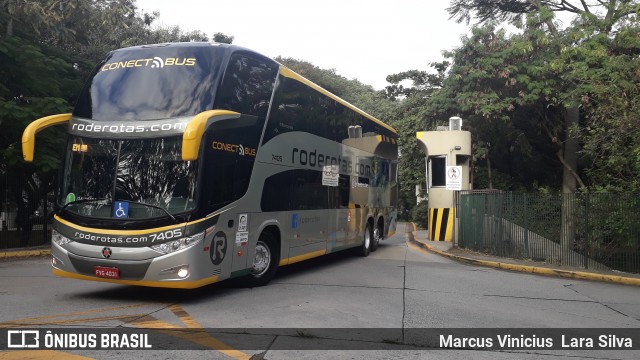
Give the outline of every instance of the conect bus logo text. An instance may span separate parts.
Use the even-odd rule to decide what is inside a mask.
[[[248,156],[255,157],[257,150],[254,148],[246,147],[241,144],[230,144],[222,142],[217,141],[213,141],[212,146],[212,150],[218,150],[236,153],[241,156]]]
[[[127,68],[139,68],[143,67],[156,68],[163,68],[166,66],[195,66],[196,62],[196,58],[179,58],[169,57],[165,58],[157,57],[149,58],[115,62],[108,63],[102,66],[101,71],[106,71]]]

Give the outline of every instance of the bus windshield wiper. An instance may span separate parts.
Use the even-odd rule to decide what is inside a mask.
[[[109,200],[106,198],[84,198],[86,199],[81,199],[72,201],[67,203],[59,210],[60,212],[64,210],[67,206],[74,204],[78,204],[81,203],[98,201]]]
[[[161,210],[169,217],[173,220],[171,221],[177,222],[176,218],[169,212],[165,208],[155,205],[145,203],[141,202],[131,201],[119,200],[115,200],[117,201],[121,201],[150,207]]]
[[[169,212],[165,208],[158,206],[141,202],[120,200],[116,200],[140,205],[145,206],[151,207],[163,211],[168,217],[172,219],[172,221],[177,222],[176,218]],[[87,199],[82,199],[69,202],[64,205],[59,211],[63,211],[69,205],[82,203],[89,202],[100,201],[109,200],[106,198],[85,198]]]

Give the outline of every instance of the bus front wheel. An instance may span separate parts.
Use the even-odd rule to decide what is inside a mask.
[[[257,242],[251,269],[250,274],[245,277],[244,284],[249,287],[265,286],[274,277],[278,267],[279,261],[279,250],[276,246],[277,242],[273,235],[267,232],[263,232],[260,236]]]

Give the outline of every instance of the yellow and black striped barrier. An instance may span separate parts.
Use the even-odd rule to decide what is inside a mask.
[[[453,241],[453,230],[454,216],[455,208],[429,208],[429,230],[430,240],[435,241]]]

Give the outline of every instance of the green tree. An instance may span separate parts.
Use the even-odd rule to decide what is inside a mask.
[[[27,223],[36,206],[33,200],[42,198],[55,187],[56,171],[59,167],[64,136],[62,129],[50,128],[39,134],[36,143],[36,156],[33,164],[26,164],[22,160],[20,141],[23,130],[32,121],[46,115],[70,112],[84,80],[98,61],[102,59],[108,51],[119,48],[150,43],[181,41],[208,41],[207,35],[200,31],[184,32],[177,26],[153,28],[152,24],[159,14],[138,13],[134,0],[0,0],[0,108],[0,124],[3,128],[0,138],[0,187],[11,189],[0,194],[2,202],[10,200],[18,206],[18,217],[25,227],[25,240],[28,235]]]
[[[446,78],[446,72],[449,66],[448,62],[428,64],[433,71],[411,70],[387,76],[387,81],[391,84],[385,88],[385,95],[390,99],[396,101],[397,107],[391,121],[399,132],[400,162],[398,169],[401,187],[400,195],[401,205],[409,210],[416,204],[415,188],[419,185],[425,189],[425,154],[416,145],[416,132],[429,130],[438,125],[442,125],[447,122],[450,102],[445,100],[442,107],[429,106],[435,100],[434,95],[441,89]]]
[[[0,88],[0,124],[3,128],[0,138],[0,155],[2,162],[0,169],[0,184],[13,189],[9,199],[17,205],[18,215],[16,219],[23,230],[23,244],[28,238],[30,227],[26,227],[30,216],[38,205],[33,199],[42,199],[52,188],[55,181],[55,171],[58,167],[61,139],[60,132],[53,129],[44,131],[37,143],[37,150],[40,155],[35,160],[34,164],[26,164],[22,160],[19,138],[26,125],[33,120],[45,115],[68,112],[71,108],[69,101],[75,92],[79,91],[81,83],[76,70],[68,60],[58,57],[35,44],[15,36],[0,39],[0,75],[4,80]]]
[[[233,40],[234,40],[234,36],[230,36],[220,32],[218,32],[213,34],[213,41],[220,43],[232,44]]]
[[[581,147],[580,155],[585,167],[586,180],[590,187],[598,189],[610,189],[626,191],[636,191],[640,189],[640,124],[640,58],[640,28],[634,20],[618,25],[617,31],[609,35],[598,32],[589,17],[580,20],[580,26],[575,26],[568,31],[566,45],[558,58],[550,64],[568,82],[573,83],[572,96],[579,97],[583,118],[570,129],[570,133],[580,141]]]
[[[549,141],[545,129],[557,123],[561,117],[561,111],[549,100],[555,98],[553,79],[543,76],[548,51],[545,46],[537,45],[545,42],[532,42],[529,34],[508,37],[504,30],[498,30],[493,24],[474,28],[471,37],[463,39],[463,43],[456,51],[447,54],[453,62],[443,88],[435,93],[428,107],[437,112],[460,115],[464,120],[465,127],[472,132],[474,143],[474,179],[476,187],[487,185],[493,187],[492,180],[483,178],[494,175],[511,180],[500,182],[508,187],[503,189],[533,188],[537,186],[557,186],[557,171],[562,165],[554,154],[553,143]]]
[[[21,33],[30,32],[39,34],[43,31],[54,31],[63,34],[72,33],[71,29],[66,29],[60,26],[60,22],[63,17],[64,10],[77,7],[78,1],[68,0],[43,0],[39,1],[27,0],[2,0],[0,3],[0,23],[5,30],[2,35],[6,37],[12,37],[16,29]]]
[[[535,55],[523,66],[515,66],[510,62],[505,63],[505,71],[496,73],[496,77],[504,77],[515,85],[524,82],[528,83],[527,88],[521,90],[521,101],[512,102],[515,97],[488,92],[493,98],[482,98],[486,102],[499,107],[520,105],[549,104],[544,108],[537,107],[537,113],[542,127],[553,144],[557,145],[557,158],[563,166],[563,192],[575,192],[578,183],[582,189],[587,189],[587,184],[582,178],[586,175],[597,181],[610,181],[624,174],[633,176],[638,174],[637,159],[634,154],[638,147],[633,137],[637,122],[637,114],[634,101],[628,97],[637,93],[637,77],[632,68],[625,67],[625,62],[634,64],[633,54],[637,48],[637,41],[632,40],[637,33],[637,18],[640,8],[638,1],[623,1],[613,0],[590,3],[583,1],[506,0],[493,2],[480,0],[453,0],[449,12],[460,21],[470,19],[470,15],[475,13],[482,22],[493,20],[508,20],[523,30],[523,34],[512,38],[513,45],[510,49],[522,49],[523,53]],[[574,204],[565,202],[562,209],[562,232],[561,241],[564,247],[572,247],[575,231]],[[607,131],[606,120],[611,118],[611,110],[623,110],[623,121],[608,121],[630,131],[631,139],[622,132],[623,142],[603,142],[602,139]],[[567,30],[561,31],[554,21],[554,14],[559,11],[566,11],[579,15],[577,19]],[[594,162],[582,174],[578,167],[579,139],[585,145],[581,153],[594,157],[600,164]],[[631,151],[631,160],[615,155],[615,151]],[[616,173],[612,176],[596,177],[604,174],[602,170],[612,166]],[[621,102],[607,99],[612,93],[626,99]],[[620,87],[610,82],[611,78],[620,79]],[[624,185],[636,186],[637,182],[625,181]],[[620,50],[616,49],[616,44],[625,44]]]
[[[453,0],[449,9],[450,14],[459,21],[469,21],[474,14],[480,22],[497,21],[509,21],[526,30],[530,40],[528,47],[533,48],[542,46],[547,49],[549,62],[555,59],[562,58],[561,54],[567,49],[589,49],[584,43],[591,43],[590,39],[598,37],[612,38],[617,28],[635,20],[640,10],[640,2],[629,0],[623,1],[613,0],[593,2],[562,0],[505,0],[497,1],[475,0]],[[553,68],[546,66],[541,68],[542,73],[535,78],[550,81],[554,79],[562,80],[554,82],[552,87],[555,91],[555,97],[551,100],[562,109],[562,120],[544,128],[551,141],[558,145],[558,158],[563,166],[563,192],[572,192],[576,190],[578,182],[584,189],[585,185],[578,173],[577,161],[578,141],[577,136],[571,136],[570,129],[579,127],[581,105],[585,89],[577,84],[571,74],[562,71],[562,66],[557,65]],[[569,12],[578,15],[581,20],[574,25],[579,31],[573,31],[573,36],[566,36],[564,31],[559,31],[554,19],[554,12]],[[579,60],[576,68],[590,68],[588,61]]]

